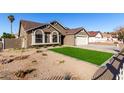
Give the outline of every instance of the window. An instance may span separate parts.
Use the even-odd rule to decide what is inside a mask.
[[[53,37],[53,41],[52,39],[53,43],[54,43],[58,42],[57,38],[58,40],[58,36],[57,32],[53,32],[52,37]]]
[[[39,30],[38,29],[35,33],[35,43],[43,43],[43,32]]]
[[[50,43],[50,33],[45,33],[45,43]]]

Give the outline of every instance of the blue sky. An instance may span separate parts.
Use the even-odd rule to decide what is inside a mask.
[[[110,32],[114,31],[114,29],[120,26],[124,26],[124,13],[112,13],[114,14],[110,13],[0,13],[0,35],[4,32],[8,32],[9,34],[10,30],[10,24],[8,18],[7,20],[7,16],[12,14],[13,15],[15,16],[15,21],[13,23],[13,32],[16,33],[18,32],[19,26],[19,21],[22,19],[34,21],[38,22],[47,23],[51,22],[51,21],[55,20],[59,22],[63,25],[70,28],[83,27],[87,30],[106,32]]]

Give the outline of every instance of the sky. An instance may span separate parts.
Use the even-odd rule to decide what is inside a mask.
[[[26,20],[38,22],[44,23],[48,23],[52,21],[56,21],[55,20],[62,24],[63,26],[71,28],[83,27],[84,28],[88,31],[97,31],[106,32],[110,32],[114,31],[117,27],[124,26],[124,13],[0,13],[0,34],[1,36],[3,32],[11,33],[10,32],[10,23],[8,19],[9,14],[10,15],[14,15],[15,19],[15,21],[13,23],[13,31],[14,33],[18,33],[19,29],[19,23],[21,19]]]

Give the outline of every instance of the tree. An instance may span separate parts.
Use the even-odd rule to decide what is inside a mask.
[[[122,40],[124,44],[124,27],[119,27],[116,31],[116,32],[118,35],[118,40]]]
[[[1,37],[2,38],[15,38],[15,36],[13,34],[5,33],[5,31]]]
[[[12,24],[15,19],[13,15],[9,15],[8,18],[11,24],[11,34],[13,34],[12,28]]]

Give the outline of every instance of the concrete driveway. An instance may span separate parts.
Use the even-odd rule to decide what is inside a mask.
[[[118,50],[121,50],[119,48],[113,45],[99,45],[93,44],[89,44],[87,45],[79,46],[77,47],[88,49],[101,51],[113,53],[117,53]]]

